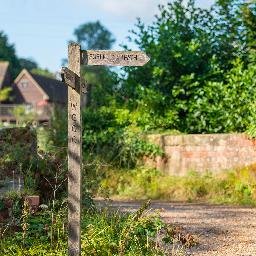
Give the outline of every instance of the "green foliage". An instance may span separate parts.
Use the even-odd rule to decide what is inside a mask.
[[[110,49],[115,41],[115,40],[112,34],[98,21],[95,22],[91,22],[80,25],[76,30],[75,28],[74,34],[76,37],[78,42],[82,45],[83,49],[88,50],[95,49],[93,50]]]
[[[82,69],[82,76],[87,83],[87,94],[83,96],[83,106],[89,106],[94,107],[101,106],[109,104],[109,99],[113,97],[114,89],[117,84],[117,77],[116,73],[110,70],[109,68],[101,66],[95,67],[91,66],[84,66]],[[98,21],[94,22],[91,22],[80,25],[74,32],[75,37],[77,42],[80,43],[83,49],[89,49],[106,50],[110,49],[115,41],[114,37],[110,31],[106,28]]]
[[[246,41],[246,45],[248,54],[248,58],[250,62],[254,62],[255,64],[256,50],[255,43],[254,43],[256,39],[256,31],[255,33],[256,25],[256,15],[255,11],[256,9],[256,5],[255,1],[249,1],[243,6],[242,11],[242,16],[243,22],[246,28],[246,34],[245,32]]]
[[[33,121],[37,120],[37,116],[38,116],[35,110],[29,106],[23,105],[18,105],[20,106],[16,106],[12,111],[12,114],[15,116],[16,120],[16,122],[20,125],[28,125],[32,123]]]
[[[125,110],[102,107],[97,110],[90,109],[86,109],[83,113],[84,130],[83,135],[83,148],[86,156],[91,155],[97,155],[106,161],[117,166],[128,167],[134,167],[139,159],[145,155],[150,156],[160,155],[161,153],[158,147],[146,141],[143,137],[143,133],[137,128],[132,126],[128,126],[129,118],[128,119],[121,113],[128,114]]]
[[[54,74],[47,69],[43,69],[38,67],[35,67],[33,68],[29,71],[32,71],[30,72],[36,75],[39,75],[54,79],[56,78]]]
[[[1,195],[0,199],[0,203],[2,207],[2,209],[8,209],[11,215],[11,218],[17,219],[21,216],[22,212],[22,208],[23,198],[26,194],[25,192],[9,191],[4,196],[3,198]],[[0,233],[0,238],[2,235],[0,231]]]
[[[36,131],[32,131],[28,128],[16,128],[12,129],[1,130],[0,143],[0,154],[1,178],[12,177],[14,172],[16,176],[21,176],[24,180],[24,189],[33,193],[37,193],[40,195],[43,202],[53,198],[58,199],[66,195],[67,167],[67,163],[66,150],[60,148],[49,146],[50,150],[46,152],[41,151],[34,147],[36,142]],[[59,142],[58,137],[54,138]]]
[[[50,152],[56,154],[61,157],[66,157],[67,143],[68,139],[67,136],[67,111],[57,106],[55,106],[52,113],[50,121],[50,126],[47,128],[39,128],[39,138],[40,138],[39,142],[41,146],[41,150],[42,149],[46,152]]]
[[[255,3],[245,4],[240,0],[229,0],[217,1],[211,10],[204,10],[195,6],[195,1],[191,0],[186,3],[181,0],[177,0],[160,7],[160,13],[152,24],[147,26],[139,19],[136,25],[136,29],[132,30],[131,40],[150,56],[151,60],[146,66],[138,68],[130,67],[123,69],[126,73],[118,92],[123,104],[131,113],[138,114],[141,120],[139,124],[143,130],[174,129],[184,132],[193,133],[210,133],[240,131],[246,130],[249,124],[255,121],[255,116],[253,112],[255,84],[252,79],[255,73],[252,49],[254,44],[254,35]]]
[[[19,61],[20,65],[22,69],[28,69],[26,70],[30,71],[34,69],[37,69],[38,68],[38,64],[32,59],[30,59],[20,58]]]
[[[194,90],[193,97],[187,106],[186,131],[194,133],[198,132],[200,133],[241,132],[246,131],[248,127],[255,122],[255,91],[256,85],[254,79],[256,72],[255,65],[250,65],[245,69],[242,61],[238,59],[232,63],[233,67],[230,71],[226,73],[223,81],[206,81],[203,86]]]
[[[87,94],[83,96],[83,105],[87,107],[89,106],[94,108],[97,107],[106,106],[110,104],[111,100],[115,99],[115,95],[116,89],[118,82],[118,78],[116,73],[112,71],[108,68],[103,66],[96,66],[98,67],[90,66],[85,66],[82,70],[82,75],[87,83],[88,87],[87,90]]]
[[[207,173],[202,174],[195,172],[189,172],[185,177],[173,176],[167,176],[154,169],[141,168],[128,171],[124,170],[113,170],[109,169],[105,171],[105,175],[102,177],[98,192],[99,195],[129,199],[156,199],[176,201],[200,202],[217,203],[223,204],[252,205],[256,205],[256,185],[255,166],[251,166],[249,167],[217,174]]]
[[[92,212],[84,212],[82,216],[82,255],[160,255],[165,255],[164,244],[173,242],[174,238],[166,231],[172,227],[167,225],[155,214],[149,214],[145,215],[145,211],[149,204],[145,204],[137,212],[130,214],[121,213],[112,209],[103,209]],[[18,231],[12,234],[8,232],[0,241],[0,251],[6,255],[66,255],[67,251],[67,224],[65,216],[67,211],[65,208],[54,213],[54,222],[52,222],[52,214],[51,209],[44,210],[33,215],[30,213],[26,214],[26,219],[23,218],[21,225],[26,226],[26,236],[23,236],[23,231]],[[160,231],[162,235],[159,237]]]
[[[8,61],[10,64],[10,69],[11,75],[13,78],[17,75],[20,70],[21,67],[20,66],[19,59],[17,58],[14,45],[13,45],[8,42],[8,38],[6,34],[2,31],[0,31],[0,61]]]
[[[10,87],[6,87],[0,90],[0,103],[9,99],[10,98],[10,94],[12,90]]]
[[[24,176],[24,182],[25,188],[33,190],[35,188],[34,184],[35,180],[35,174],[31,168],[33,164],[36,160],[35,158],[36,154],[36,148],[33,146],[36,142],[36,138],[35,131],[31,130],[28,128],[14,128],[10,129],[5,129],[1,130],[0,143],[0,156],[1,176],[5,177],[12,177],[13,173],[20,176]]]

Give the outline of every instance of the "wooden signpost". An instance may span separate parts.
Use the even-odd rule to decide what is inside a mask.
[[[149,58],[144,52],[138,51],[119,51],[97,50],[89,50],[87,51],[83,51],[82,54],[83,63],[87,65],[95,65],[116,66],[142,66],[146,64],[150,59]]]
[[[143,66],[149,61],[149,57],[145,53],[138,51],[117,51],[95,50],[82,51],[80,45],[73,43],[71,43],[68,48],[68,68],[62,68],[62,77],[63,81],[68,87],[68,230],[69,234],[68,239],[68,256],[76,256],[81,255],[81,198],[81,183],[82,179],[81,175],[82,157],[82,131],[81,108],[81,94],[86,92],[86,85],[81,82],[81,64],[86,65],[124,66]]]

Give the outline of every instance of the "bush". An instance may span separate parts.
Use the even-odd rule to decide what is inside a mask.
[[[146,155],[151,156],[161,155],[162,153],[158,147],[146,141],[142,132],[138,127],[134,126],[130,122],[129,114],[126,110],[114,108],[101,107],[97,110],[88,109],[83,112],[84,131],[83,132],[83,149],[85,158],[98,156],[103,161],[118,167],[123,167],[130,168],[135,166],[140,158]]]

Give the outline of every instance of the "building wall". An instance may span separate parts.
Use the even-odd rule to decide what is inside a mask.
[[[43,96],[43,92],[35,85],[31,79],[30,79],[24,74],[19,81],[15,84],[14,83],[15,97],[16,95],[15,103],[26,103],[35,105],[39,102],[43,101],[44,100]]]
[[[245,134],[210,134],[208,135],[180,135],[176,136],[164,135],[152,135],[148,136],[148,140],[160,146],[166,156],[162,157],[157,157],[154,161],[149,159],[145,159],[145,163],[150,166],[157,168],[168,174],[183,175],[192,170],[203,172],[208,170],[210,171],[217,172],[223,170],[227,170],[245,166],[256,163],[256,141],[248,138]]]

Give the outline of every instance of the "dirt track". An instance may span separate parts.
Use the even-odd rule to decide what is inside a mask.
[[[187,255],[206,256],[256,256],[256,208],[235,207],[225,206],[213,206],[198,204],[185,204],[161,202],[152,202],[151,208],[156,209],[160,209],[161,215],[167,222],[175,224],[184,228],[189,232],[198,236],[199,240],[199,245],[187,252]],[[127,202],[115,201],[110,204],[127,211],[132,211],[139,208],[140,203],[136,202]]]

